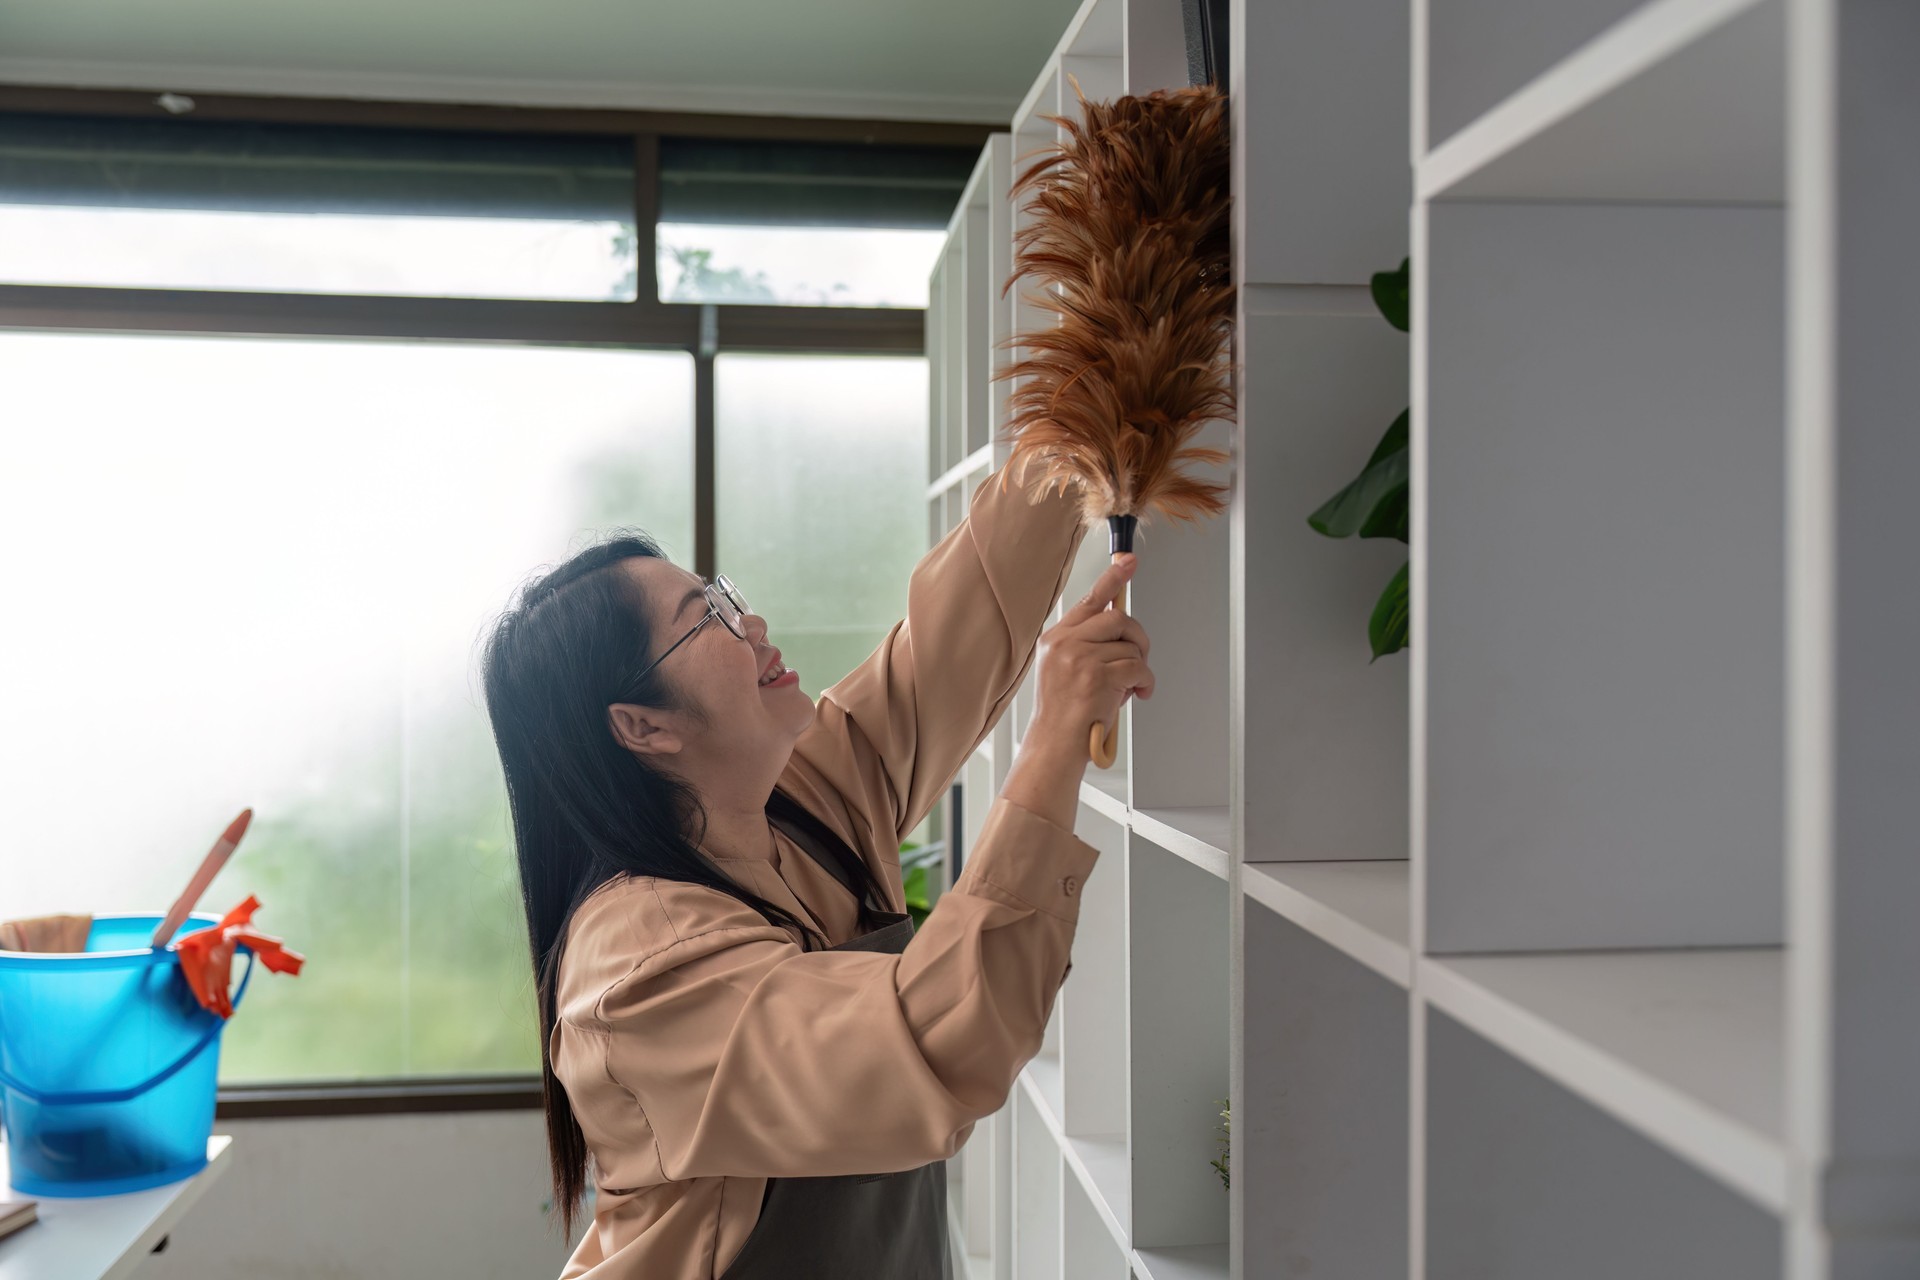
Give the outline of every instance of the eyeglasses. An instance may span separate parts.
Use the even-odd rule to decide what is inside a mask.
[[[704,586],[708,606],[705,615],[687,632],[657,658],[628,681],[626,687],[630,690],[636,689],[645,676],[708,623],[717,617],[738,639],[747,639],[743,618],[749,611],[749,604],[726,575],[717,575],[714,582]]]

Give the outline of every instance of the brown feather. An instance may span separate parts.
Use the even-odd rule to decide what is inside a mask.
[[[1134,514],[1144,527],[1153,512],[1188,522],[1223,511],[1229,489],[1181,473],[1184,464],[1227,464],[1228,453],[1188,443],[1207,421],[1234,414],[1229,342],[1234,302],[1230,255],[1230,157],[1226,98],[1211,84],[1092,103],[1073,79],[1084,119],[1049,116],[1067,135],[1019,174],[1009,194],[1034,193],[1023,209],[1035,218],[1015,235],[1015,269],[1001,295],[1026,275],[1046,286],[1027,300],[1057,316],[1059,323],[1014,336],[1001,345],[1020,347],[1021,357],[993,379],[1026,378],[1011,395],[1003,441],[1013,449],[1000,481],[1037,465],[1041,482],[1032,496],[1078,484],[1087,521]]]

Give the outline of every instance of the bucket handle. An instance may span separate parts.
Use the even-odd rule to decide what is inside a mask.
[[[175,1061],[140,1083],[123,1089],[80,1091],[45,1091],[34,1088],[17,1079],[0,1066],[0,1086],[19,1094],[34,1103],[45,1106],[70,1106],[126,1102],[144,1094],[173,1077],[211,1043],[224,1027],[226,1020],[210,1014],[213,1019],[205,1033]],[[240,1004],[252,975],[255,962],[253,951],[243,946],[247,959],[247,967],[233,998],[235,1009]]]

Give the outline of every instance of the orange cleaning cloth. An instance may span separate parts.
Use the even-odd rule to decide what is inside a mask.
[[[190,933],[174,944],[184,976],[197,1000],[208,1010],[225,1019],[234,1014],[229,992],[231,965],[236,946],[244,944],[252,951],[258,961],[274,972],[298,975],[305,957],[284,947],[280,939],[256,932],[250,925],[252,915],[261,905],[251,894],[215,926]]]

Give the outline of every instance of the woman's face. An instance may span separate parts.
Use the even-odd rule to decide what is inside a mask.
[[[703,711],[706,724],[683,712],[616,703],[612,717],[616,734],[631,749],[678,757],[658,761],[684,774],[696,775],[711,762],[723,762],[735,776],[766,770],[775,779],[789,758],[791,746],[812,721],[815,706],[792,673],[765,687],[758,680],[782,655],[769,640],[765,618],[750,612],[742,619],[747,638],[736,637],[719,617],[713,618],[667,656],[657,672],[683,699]],[[649,612],[654,646],[649,659],[658,658],[692,629],[707,612],[702,578],[661,558],[630,557],[620,566],[638,583]]]

